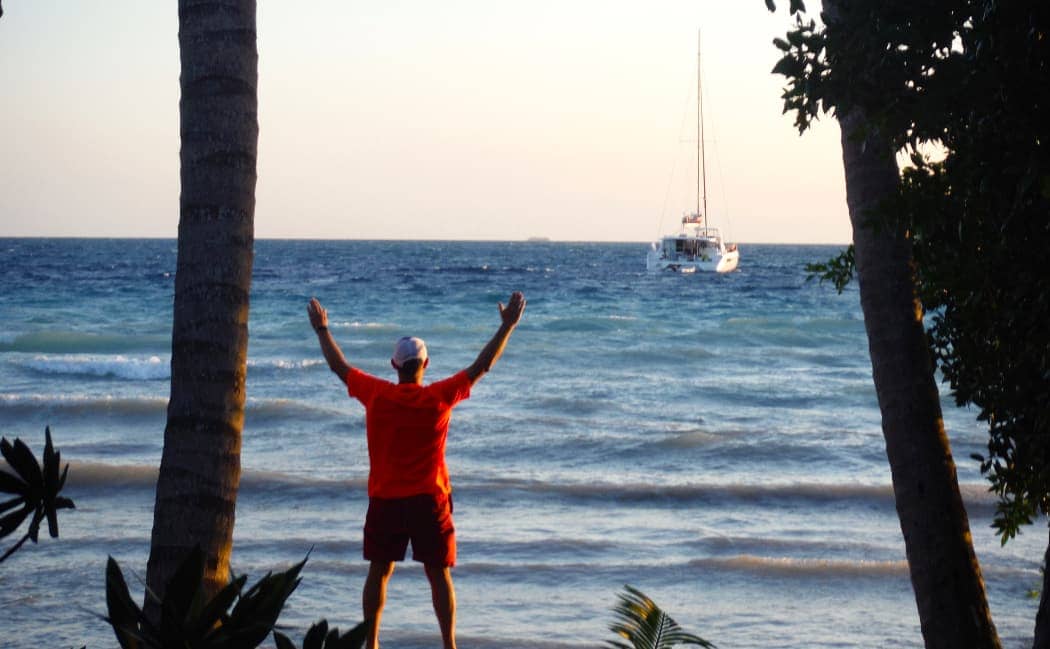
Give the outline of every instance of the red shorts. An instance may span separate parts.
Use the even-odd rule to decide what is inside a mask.
[[[413,560],[429,565],[454,566],[456,557],[455,529],[453,524],[451,496],[443,494],[424,494],[398,499],[370,498],[364,529],[363,556],[368,561],[404,561],[408,542],[412,542]]]

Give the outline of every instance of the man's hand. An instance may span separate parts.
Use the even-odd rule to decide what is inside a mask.
[[[345,383],[350,367],[337,344],[328,329],[328,318],[327,311],[316,298],[312,298],[308,304],[307,310],[311,325],[317,334],[322,353],[331,370]]]
[[[526,305],[526,301],[523,295],[520,291],[515,291],[511,296],[508,304],[506,307],[501,303],[498,304],[499,311],[501,318],[503,324],[510,327],[516,326],[520,320],[524,311]]]
[[[500,357],[511,333],[522,317],[526,302],[521,292],[514,292],[511,296],[508,305],[498,304],[501,321],[501,325],[493,337],[482,350],[473,364],[465,369],[472,386],[484,374],[490,370],[492,366]]]
[[[316,331],[323,327],[327,329],[328,323],[328,317],[326,309],[320,303],[316,298],[312,298],[309,303],[307,309],[308,314],[312,328]]]

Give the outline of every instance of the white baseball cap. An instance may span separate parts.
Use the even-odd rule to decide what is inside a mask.
[[[392,361],[399,368],[403,366],[405,362],[416,359],[425,362],[428,356],[426,346],[423,340],[419,338],[406,336],[399,339],[395,346]]]

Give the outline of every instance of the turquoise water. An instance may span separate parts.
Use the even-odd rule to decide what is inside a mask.
[[[323,363],[304,311],[309,296],[318,296],[329,310],[332,330],[352,365],[392,379],[388,359],[397,336],[425,337],[431,353],[430,379],[444,377],[470,364],[500,322],[495,303],[522,289],[529,306],[501,361],[453,415],[448,454],[455,496],[460,555],[455,571],[463,647],[591,647],[606,639],[616,594],[626,582],[648,593],[686,628],[724,647],[920,647],[922,643],[893,502],[856,288],[843,294],[805,279],[804,264],[833,256],[835,247],[744,245],[739,272],[723,275],[646,275],[643,244],[290,241],[258,241],[251,304],[247,409],[232,568],[253,578],[312,554],[282,619],[294,638],[321,616],[344,628],[360,620],[359,601],[366,565],[360,557],[367,463],[362,412]],[[0,567],[4,647],[116,646],[103,614],[105,556],[117,558],[134,588],[145,570],[168,390],[175,241],[165,240],[0,239],[0,435],[23,438],[39,455],[47,425],[71,470],[67,491],[78,509],[61,513],[61,538],[25,547]],[[998,628],[1007,647],[1029,646],[1037,603],[1025,594],[1038,586],[1045,535],[1040,527],[1002,548],[988,527],[995,507],[969,454],[982,451],[985,434],[969,412],[947,406],[945,415]],[[384,620],[384,645],[390,647],[436,646],[437,632],[422,571],[408,561],[394,576]]]

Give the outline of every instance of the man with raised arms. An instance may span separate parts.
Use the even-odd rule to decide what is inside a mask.
[[[426,346],[420,338],[404,337],[396,342],[391,362],[399,380],[396,384],[362,372],[348,363],[329,330],[327,310],[313,297],[307,307],[310,322],[318,336],[321,350],[331,370],[345,383],[349,394],[365,406],[367,439],[370,467],[368,481],[369,505],[364,527],[363,555],[370,562],[362,597],[364,619],[373,621],[366,648],[378,649],[379,628],[389,580],[394,570],[394,562],[403,561],[410,541],[413,560],[423,563],[445,649],[455,649],[455,595],[450,570],[456,559],[450,480],[445,460],[445,448],[452,407],[469,396],[471,387],[495,364],[523,313],[526,302],[521,292],[513,292],[506,307],[499,302],[500,326],[470,366],[443,380],[424,386],[423,377],[429,362]]]

